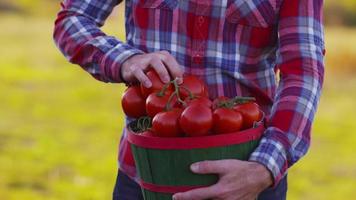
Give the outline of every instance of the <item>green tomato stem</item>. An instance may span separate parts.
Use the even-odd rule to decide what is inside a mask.
[[[138,118],[134,127],[134,132],[141,133],[150,129],[152,125],[151,120],[151,118],[147,116],[143,116],[143,117]]]
[[[187,91],[189,95],[190,100],[191,99],[194,99],[195,97],[195,96],[187,87],[183,86],[179,86],[179,88],[181,88]]]
[[[253,97],[243,97],[237,96],[235,97],[231,100],[235,103],[233,104],[241,104],[253,101],[255,101],[257,100]]]
[[[172,109],[171,107],[171,103],[172,101],[174,96],[176,96],[176,91],[174,91],[170,96],[167,102],[165,107],[165,111],[168,111]]]
[[[165,84],[161,90],[156,94],[158,97],[163,97],[168,88],[172,83],[173,85],[173,82],[174,80],[171,81]]]
[[[186,102],[185,102],[181,99],[179,91],[180,87],[175,79],[173,82],[175,90],[175,94],[176,92],[178,102],[180,102],[185,108],[186,106]],[[189,89],[188,91],[190,92]]]
[[[172,109],[171,104],[172,101],[175,96],[177,97],[177,101],[183,105],[184,107],[186,106],[186,102],[183,101],[180,96],[179,91],[180,87],[177,82],[178,81],[175,80],[171,81],[174,87],[174,91],[170,96],[165,107],[165,110],[168,111]]]

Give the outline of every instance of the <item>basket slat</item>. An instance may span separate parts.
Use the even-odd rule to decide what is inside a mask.
[[[192,186],[201,185],[201,186],[214,184],[217,180],[217,175],[205,175],[195,174],[190,171],[190,165],[195,162],[207,160],[236,159],[243,160],[247,160],[250,154],[258,145],[258,140],[257,140],[246,143],[222,147],[203,149],[181,150],[168,150],[146,149],[132,145],[132,148],[136,164],[138,168],[139,177],[144,181],[150,183],[161,185],[179,186],[183,185],[188,186]]]
[[[199,138],[163,138],[142,136],[134,133],[128,128],[129,135],[128,137],[139,177],[141,181],[142,192],[145,200],[171,200],[173,193],[190,190],[194,188],[205,187],[214,184],[219,180],[217,174],[195,174],[190,171],[190,164],[197,162],[207,160],[238,159],[247,161],[250,155],[258,145],[264,130],[264,124],[260,123],[257,127],[239,132],[220,135],[207,136]]]

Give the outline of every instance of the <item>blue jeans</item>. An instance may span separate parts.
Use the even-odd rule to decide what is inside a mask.
[[[116,184],[114,190],[113,196],[113,200],[143,200],[143,196],[142,195],[140,186],[134,181],[128,177],[128,176],[121,172],[119,172],[117,177]],[[286,199],[287,187],[287,177],[284,177],[278,185],[274,188],[269,188],[264,191],[259,195],[258,200],[284,200]]]

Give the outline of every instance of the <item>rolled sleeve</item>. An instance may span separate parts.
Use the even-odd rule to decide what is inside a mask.
[[[298,0],[296,1],[284,1],[281,7],[278,27],[279,39],[279,47],[277,51],[277,68],[280,72],[280,79],[269,119],[268,126],[258,147],[251,156],[249,160],[258,162],[267,167],[271,172],[274,178],[274,185],[277,185],[287,172],[288,168],[295,164],[299,159],[305,155],[310,146],[311,128],[320,98],[324,74],[324,40],[322,20],[322,0]]]
[[[106,0],[102,1],[94,0],[83,1],[77,0],[66,0],[61,3],[62,9],[58,14],[57,19],[55,23],[54,38],[56,44],[61,51],[70,62],[79,65],[96,79],[105,82],[123,82],[120,75],[120,68],[123,62],[130,57],[136,54],[142,54],[143,52],[111,36],[107,35],[100,30],[101,27],[115,6],[122,1],[116,0]]]

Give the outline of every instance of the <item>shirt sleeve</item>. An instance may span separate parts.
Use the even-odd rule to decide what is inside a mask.
[[[55,24],[54,32],[53,36],[56,44],[61,51],[69,61],[79,65],[97,79],[104,82],[121,82],[123,81],[120,75],[120,66],[125,60],[134,55],[144,53],[139,50],[110,36],[108,36],[99,29],[101,27],[115,6],[119,4],[122,0],[88,0],[84,1],[80,0],[64,0],[61,4],[62,8],[57,17]]]
[[[323,82],[324,70],[324,37],[322,21],[322,12],[323,0],[295,0],[291,1],[284,1],[281,6],[279,24],[278,23],[279,45],[277,53],[277,67],[280,72],[280,79],[271,113],[269,122],[263,138],[255,151],[251,155],[249,160],[261,163],[270,170],[274,178],[274,186],[276,186],[286,173],[289,167],[290,167],[306,154],[310,144],[310,135],[312,123],[315,115],[321,92]]]

